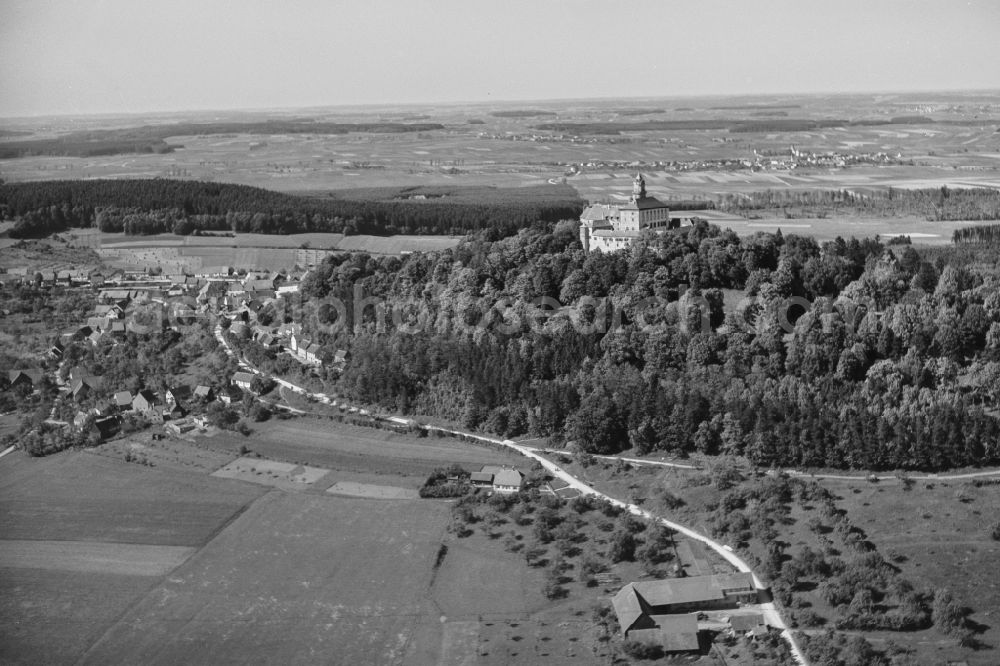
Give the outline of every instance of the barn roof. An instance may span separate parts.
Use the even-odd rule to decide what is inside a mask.
[[[655,615],[650,617],[655,627],[634,629],[628,633],[630,639],[653,642],[660,644],[666,652],[694,651],[699,649],[697,615],[692,613],[687,614]]]
[[[727,592],[740,591],[750,592],[755,589],[751,573],[735,573],[718,575],[666,579],[632,583],[637,593],[652,606],[670,605],[723,599]]]
[[[648,609],[648,607],[635,591],[633,583],[629,583],[622,588],[612,599],[612,604],[618,618],[619,624],[623,632],[628,632],[638,619],[644,615]]]

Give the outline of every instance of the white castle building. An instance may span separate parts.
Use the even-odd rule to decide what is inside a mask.
[[[633,182],[633,193],[628,203],[620,206],[616,205],[598,204],[588,206],[581,215],[580,239],[585,251],[616,251],[628,248],[636,241],[645,230],[665,230],[682,224],[681,219],[671,220],[669,207],[654,197],[648,196],[646,192],[645,181],[641,174],[637,174]]]

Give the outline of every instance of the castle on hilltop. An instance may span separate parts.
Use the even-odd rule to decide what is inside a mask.
[[[633,182],[633,191],[628,203],[624,205],[595,204],[587,207],[581,216],[580,238],[585,251],[616,251],[628,248],[636,241],[645,230],[664,230],[680,225],[681,220],[671,220],[669,207],[654,197],[647,195],[645,181],[641,174],[637,174]]]

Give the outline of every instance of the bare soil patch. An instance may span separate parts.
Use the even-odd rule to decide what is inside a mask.
[[[132,576],[160,576],[165,575],[181,564],[195,552],[196,548],[179,546],[164,546],[76,541],[27,540],[0,540],[0,567],[7,568],[14,567],[69,571],[87,574],[92,573],[105,573]]]
[[[456,463],[474,470],[485,464],[510,464],[521,457],[515,454],[449,438],[424,437],[338,423],[330,420],[304,417],[285,421],[271,421],[255,425],[253,434],[248,437],[228,432],[220,432],[210,437],[199,437],[197,443],[218,450],[237,452],[243,447],[270,459],[325,468],[340,472],[352,472],[424,479],[435,469]]]
[[[419,494],[417,490],[410,488],[360,483],[349,481],[338,481],[327,489],[327,493],[374,499],[419,499]]]
[[[241,457],[212,473],[212,477],[236,479],[287,489],[301,489],[310,487],[328,474],[329,470],[320,468],[247,457]]]

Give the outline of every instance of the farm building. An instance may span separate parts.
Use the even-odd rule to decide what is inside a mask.
[[[472,486],[480,488],[488,488],[492,487],[494,473],[481,471],[482,472],[473,472],[470,476],[470,482]]]
[[[192,431],[196,429],[196,425],[191,421],[185,419],[181,420],[172,421],[164,426],[174,433],[178,435],[184,434]]]
[[[768,629],[763,616],[761,613],[750,613],[734,615],[729,618],[730,628],[736,636],[742,636],[749,635],[757,637],[767,633]]]
[[[643,615],[641,620],[636,622],[625,634],[627,638],[645,643],[653,643],[661,646],[665,652],[672,653],[695,652],[700,650],[697,615],[692,613],[668,615]]]
[[[626,638],[633,628],[649,628],[653,617],[695,611],[736,608],[742,603],[753,603],[757,601],[757,593],[751,573],[740,573],[667,579],[644,582],[633,582],[624,586],[611,600]]]

